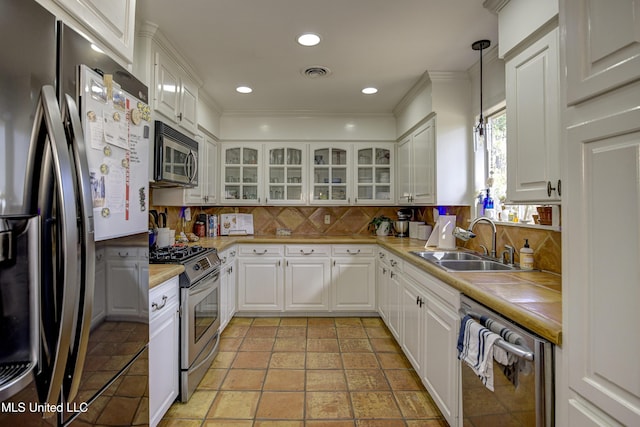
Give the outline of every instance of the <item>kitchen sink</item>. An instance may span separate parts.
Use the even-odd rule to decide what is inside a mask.
[[[424,259],[428,261],[434,262],[446,260],[483,260],[482,256],[466,252],[448,251],[413,251],[411,253]]]
[[[467,272],[471,271],[476,272],[485,272],[508,271],[517,270],[517,267],[505,264],[485,257],[481,255],[467,252],[453,251],[412,251],[411,253],[425,260],[450,272]]]

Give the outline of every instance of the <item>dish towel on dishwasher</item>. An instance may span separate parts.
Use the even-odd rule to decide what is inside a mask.
[[[494,391],[493,382],[493,374],[494,344],[496,340],[502,337],[476,322],[470,316],[466,315],[462,320],[457,346],[459,353],[458,358],[468,364],[477,376],[480,378],[482,382],[489,390]]]
[[[499,365],[506,378],[516,387],[519,385],[519,378],[518,373],[520,369],[520,358],[517,356],[497,346],[494,349],[494,359]],[[492,331],[498,334],[507,342],[518,345],[525,345],[524,339],[519,335],[498,322],[485,316],[481,316],[480,321],[481,324]]]

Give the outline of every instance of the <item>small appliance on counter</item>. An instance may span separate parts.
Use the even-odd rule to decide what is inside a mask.
[[[397,213],[398,219],[394,223],[394,229],[396,233],[396,237],[407,237],[409,228],[409,221],[412,217],[412,213],[411,209],[400,209]]]

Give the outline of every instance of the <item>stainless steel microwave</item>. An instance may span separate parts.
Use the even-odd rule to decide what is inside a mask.
[[[155,182],[151,185],[161,187],[194,187],[198,185],[198,143],[194,140],[169,126],[165,123],[160,121],[155,121],[155,149],[154,176]]]

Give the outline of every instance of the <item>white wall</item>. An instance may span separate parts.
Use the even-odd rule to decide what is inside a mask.
[[[395,117],[391,114],[367,115],[284,113],[245,114],[237,113],[230,113],[221,115],[220,122],[220,139],[224,141],[353,141],[384,142],[395,141],[396,131]]]
[[[541,27],[546,23],[558,16],[559,4],[558,0],[510,0],[507,4],[498,11],[499,37],[499,57],[501,58]]]

